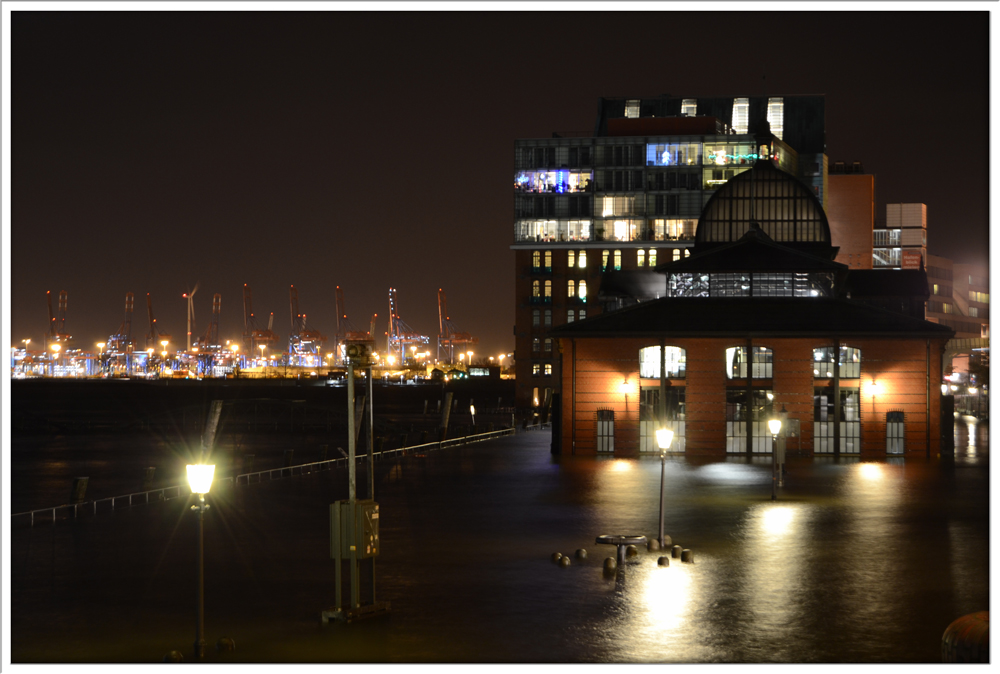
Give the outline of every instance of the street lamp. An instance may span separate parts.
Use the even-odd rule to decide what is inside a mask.
[[[473,404],[470,404],[470,413],[473,431],[475,430],[475,408]]]
[[[188,480],[192,493],[198,495],[198,503],[190,508],[198,512],[198,555],[197,566],[198,572],[197,595],[197,611],[196,638],[194,644],[195,656],[198,660],[203,658],[206,644],[204,637],[204,539],[203,524],[204,512],[210,507],[205,502],[204,496],[209,492],[214,474],[215,466],[202,464],[192,465],[188,464],[187,469]]]
[[[664,519],[665,481],[665,461],[666,453],[669,449],[674,434],[673,430],[666,428],[661,428],[656,431],[656,438],[658,446],[660,450],[661,466],[661,482],[660,497],[659,520],[659,537],[658,539],[661,549],[664,545],[664,527],[663,523]]]
[[[781,419],[776,416],[770,419],[767,423],[772,436],[772,494],[771,499],[776,501],[776,487],[777,475],[776,471],[777,445],[776,438],[781,429],[782,423]]]

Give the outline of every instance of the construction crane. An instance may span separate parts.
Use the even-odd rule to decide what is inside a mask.
[[[346,345],[350,343],[359,343],[367,345],[370,350],[374,350],[374,338],[372,333],[357,329],[347,316],[346,307],[343,291],[340,286],[336,286],[335,293],[337,316],[337,329],[335,349],[337,364],[343,364],[346,356]]]
[[[212,319],[204,334],[196,340],[194,345],[202,351],[215,351],[220,350],[222,346],[219,339],[219,323],[221,312],[221,294],[217,293],[213,295],[212,310]]]
[[[161,346],[161,342],[170,340],[170,334],[159,332],[156,326],[156,321],[153,312],[150,293],[147,293],[147,306],[149,327],[149,331],[146,336],[146,349],[152,348],[158,352]]]
[[[199,287],[199,283],[197,281],[193,290],[183,294],[182,297],[187,299],[187,336],[186,349],[189,353],[192,347],[191,340],[192,328],[194,321],[194,314],[193,297]]]
[[[419,334],[404,321],[400,318],[397,305],[395,288],[389,288],[390,313],[389,320],[389,331],[387,345],[389,354],[397,353],[401,364],[405,361],[406,348],[418,345],[425,345],[429,343],[429,337]]]
[[[439,288],[438,293],[439,327],[437,357],[441,361],[441,351],[442,347],[446,348],[448,355],[447,363],[453,363],[455,347],[458,346],[461,353],[467,347],[478,343],[478,338],[474,337],[469,333],[458,331],[448,314],[446,296],[443,290]]]
[[[327,338],[317,330],[308,329],[306,323],[307,319],[306,314],[299,313],[298,298],[297,290],[294,285],[290,285],[291,331],[289,337],[289,355],[295,357],[298,365],[308,364],[309,356],[318,356],[322,344],[326,342]]]
[[[244,302],[244,315],[245,327],[243,335],[244,343],[248,357],[254,358],[258,347],[262,345],[268,347],[277,341],[277,335],[271,331],[273,320],[272,312],[267,329],[262,329],[257,325],[252,308],[252,291],[248,284],[244,284],[243,298]]]
[[[48,349],[50,344],[62,344],[64,349],[67,343],[72,340],[72,336],[66,333],[65,328],[66,317],[68,301],[68,295],[66,291],[60,291],[58,303],[58,318],[53,314],[51,296],[51,291],[46,291],[49,317],[49,331],[46,337],[46,349]]]

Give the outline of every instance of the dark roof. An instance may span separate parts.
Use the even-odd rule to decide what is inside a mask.
[[[731,271],[797,271],[801,272],[818,271],[844,272],[848,269],[846,265],[802,252],[775,242],[762,230],[752,227],[737,241],[726,243],[698,252],[697,247],[695,253],[688,257],[664,263],[655,267],[658,272],[671,273],[695,271],[702,272]]]
[[[654,299],[658,297],[666,296],[666,278],[663,274],[653,270],[613,270],[602,273],[598,296],[625,296],[640,299]]]
[[[850,271],[846,280],[846,289],[854,298],[871,297],[920,297],[925,299],[930,296],[927,276],[925,270],[899,270],[895,269],[879,270],[875,269],[863,270],[856,269]]]
[[[825,298],[681,298],[671,297],[646,302],[554,328],[551,333],[557,337],[708,336],[763,336],[786,337],[800,336],[881,337],[953,337],[954,331],[949,327],[848,300]]]

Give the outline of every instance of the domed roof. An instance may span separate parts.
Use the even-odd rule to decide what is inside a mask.
[[[776,167],[770,161],[760,160],[755,163],[752,169],[738,174],[718,189],[705,206],[700,217],[695,236],[696,245],[735,242],[745,235],[754,221],[773,241],[786,245],[805,244],[809,248],[830,247],[831,237],[828,221],[821,203],[809,188],[793,176]]]

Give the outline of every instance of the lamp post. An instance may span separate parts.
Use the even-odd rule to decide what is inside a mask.
[[[776,471],[777,447],[776,438],[781,429],[782,423],[780,417],[772,417],[768,422],[768,427],[772,436],[772,493],[771,500],[776,500],[776,489],[777,475]]]
[[[669,449],[674,434],[673,430],[665,428],[661,428],[656,431],[656,439],[660,450],[661,466],[660,502],[659,513],[659,535],[658,539],[660,547],[663,548],[664,544],[664,511],[665,489],[665,461],[666,453]]]
[[[194,644],[195,658],[203,659],[206,642],[204,636],[204,534],[203,529],[204,513],[209,507],[205,502],[204,496],[209,492],[214,474],[215,465],[194,464],[187,466],[187,476],[192,493],[198,495],[198,503],[190,508],[198,512],[198,552],[197,567],[198,573],[196,615],[196,636]]]

